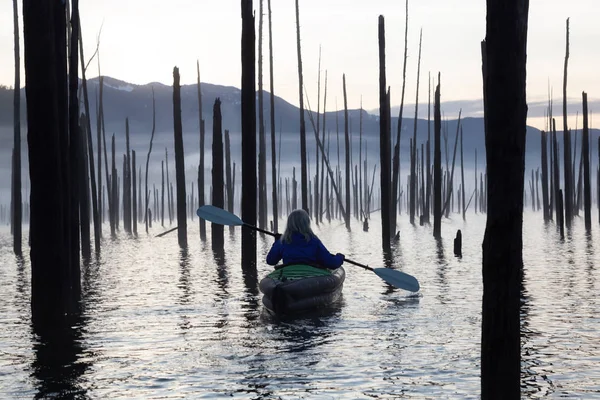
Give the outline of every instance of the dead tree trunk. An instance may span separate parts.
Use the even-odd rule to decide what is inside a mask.
[[[225,129],[225,168],[226,172],[225,176],[227,196],[227,210],[232,213],[234,213],[234,183],[232,178],[231,157],[231,151],[229,131]],[[229,230],[232,234],[236,226],[230,225]],[[220,110],[220,102],[219,105],[219,116],[221,115]],[[216,116],[213,116],[213,121],[215,120]],[[213,137],[215,133],[213,126]],[[215,148],[213,143],[213,154]],[[214,161],[213,163],[213,174],[214,172]],[[214,185],[214,177],[213,179],[213,187]]]
[[[462,108],[459,112],[455,142],[453,153],[453,157],[451,171],[448,179],[447,196],[445,200],[443,205],[442,214],[445,214],[446,218],[448,217],[450,208],[450,202],[453,191],[453,186],[454,172],[456,157],[457,147],[459,136],[459,130],[461,127],[461,120]]]
[[[350,205],[351,201],[350,180],[350,141],[349,137],[348,114],[347,102],[346,85],[345,74],[343,74],[343,86],[344,106],[345,150],[345,175],[345,210],[346,212],[344,216],[346,228],[350,231]]]
[[[78,35],[79,53],[82,72],[81,84],[83,89],[85,114],[86,116],[85,120],[86,124],[82,128],[82,133],[86,135],[84,142],[87,142],[87,148],[86,150],[88,154],[87,158],[89,162],[89,174],[91,186],[92,206],[92,217],[94,226],[95,246],[96,255],[100,253],[100,248],[101,244],[100,240],[102,235],[99,200],[100,199],[99,188],[96,184],[93,147],[91,128],[91,119],[87,86],[85,61],[83,49],[81,26],[78,14],[76,20],[74,20],[78,26]],[[100,147],[101,145],[99,133],[98,134],[98,153],[100,158]],[[100,168],[97,174],[101,177]],[[99,158],[98,166],[101,166]]]
[[[555,119],[552,119],[552,129],[553,151],[553,164],[554,190],[555,206],[557,221],[557,228],[563,227],[564,223],[564,213],[562,209],[562,206],[559,202],[560,182],[559,159],[558,144],[556,130],[556,124]]]
[[[272,23],[271,0],[268,0],[269,34],[269,63],[270,85],[270,119],[271,141],[271,147],[272,187],[273,226],[274,232],[278,232],[278,227],[279,211],[278,204],[277,181],[276,154],[275,129],[275,110],[274,87],[273,55],[273,44]]]
[[[58,2],[41,2],[25,0],[23,4],[23,20],[27,114],[28,130],[29,172],[31,184],[30,203],[30,231],[31,295],[32,320],[36,325],[48,322],[55,324],[64,321],[72,291],[69,276],[71,272],[68,216],[65,211],[68,204],[68,187],[63,179],[62,166],[67,149],[62,140],[61,133],[67,128],[66,63],[64,35],[66,31],[65,6]]]
[[[78,130],[72,132],[71,137],[72,144],[77,146],[75,158],[77,161],[77,167],[74,175],[77,181],[76,184],[78,187],[79,209],[81,244],[81,250],[82,258],[88,263],[91,258],[90,219],[89,198],[89,173],[87,167],[88,160],[86,152],[88,151],[87,142],[88,133],[86,131],[87,124],[85,115],[81,114],[79,120]]]
[[[481,375],[482,399],[520,399],[520,291],[522,275],[522,225],[527,105],[526,100],[526,50],[529,0],[488,0],[486,39],[482,44],[487,172],[489,186],[487,190],[487,222],[483,245],[483,305]]]
[[[242,74],[241,113],[242,131],[242,220],[246,223],[252,225],[256,224],[257,210],[256,189],[257,185],[256,168],[256,127],[255,48],[255,32],[254,27],[253,4],[252,0],[242,0],[242,41],[241,52]],[[256,235],[254,230],[246,229],[242,231],[242,266],[244,270],[254,273],[256,272]],[[302,96],[301,84],[300,86],[300,96]],[[303,110],[300,114],[303,118]]]
[[[583,169],[584,193],[584,211],[585,227],[587,232],[591,233],[591,185],[590,176],[589,143],[589,134],[588,111],[587,93],[583,92],[582,94],[583,106],[583,123],[582,146]]]
[[[548,170],[547,147],[547,136],[545,131],[541,131],[541,153],[542,175],[542,193],[543,213],[544,221],[546,222],[550,220],[550,215],[551,215],[548,202]]]
[[[205,179],[204,175],[205,163],[205,121],[203,117],[202,98],[199,63],[197,60],[197,81],[198,101],[199,125],[200,141],[198,175],[198,201],[199,207],[205,205]],[[206,223],[203,218],[199,218],[199,229],[201,241],[206,241]]]
[[[390,165],[391,161],[389,121],[389,109],[387,93],[386,72],[385,37],[385,24],[384,17],[380,15],[378,21],[379,57],[379,92],[380,114],[380,156],[381,170],[380,174],[381,196],[382,246],[384,251],[390,251],[391,235],[392,228],[390,219],[392,200],[392,194],[395,200],[396,193],[390,193]],[[394,224],[393,229],[396,229]]]
[[[259,0],[259,26],[258,49],[258,93],[259,137],[258,179],[259,199],[258,210],[259,216],[258,220],[260,229],[266,229],[267,225],[267,216],[266,161],[266,138],[264,118],[263,70],[262,66],[263,62],[263,42],[262,38],[263,28],[263,0]]]
[[[389,237],[395,233],[396,223],[398,212],[398,203],[396,199],[398,195],[400,176],[400,145],[403,117],[404,100],[406,83],[407,54],[408,48],[408,0],[406,0],[405,7],[405,21],[404,50],[403,73],[403,82],[401,94],[401,101],[398,118],[397,135],[394,150],[392,174],[392,187],[390,197],[390,212],[391,216]]]
[[[165,178],[164,165],[164,161],[165,160],[161,161],[161,203],[160,208],[161,222],[161,226],[164,227],[164,219],[165,197]]]
[[[411,164],[410,187],[410,223],[414,226],[416,203],[417,184],[416,169],[417,147],[417,139],[418,105],[418,98],[420,71],[421,50],[422,40],[422,29],[420,33],[419,52],[418,60],[417,81],[414,126],[413,138],[411,150]]]
[[[222,129],[221,102],[218,97],[215,101],[213,109],[213,126],[212,149],[212,197],[211,204],[220,208],[224,208],[224,179],[223,172],[224,168],[223,161],[223,144]],[[223,251],[224,247],[224,235],[223,237],[224,228],[222,224],[211,223],[211,236],[212,250],[218,252]]]
[[[304,110],[303,91],[303,83],[302,66],[300,34],[299,5],[299,0],[295,0],[296,16],[297,46],[298,68],[299,89],[300,135],[301,167],[301,197],[302,195],[301,208],[308,212],[308,187],[307,164],[306,134]]]
[[[149,205],[149,199],[148,180],[149,162],[152,149],[154,134],[155,134],[156,120],[155,100],[154,89],[152,89],[152,94],[153,98],[152,102],[153,108],[152,131],[148,154],[147,154],[145,174],[145,200],[144,204],[145,214],[144,219],[145,223],[146,233],[148,233],[149,225],[149,219],[148,215]],[[163,171],[163,227],[164,225],[164,169]],[[167,170],[168,172],[168,165]]]
[[[564,149],[564,181],[565,189],[564,194],[565,216],[565,220],[567,228],[570,229],[573,216],[573,192],[572,172],[571,149],[571,133],[568,128],[567,117],[567,74],[569,54],[569,19],[566,20],[566,49],[564,65],[563,86],[563,127]]]
[[[462,209],[461,209],[463,221],[467,220],[466,219],[466,214],[465,191],[464,169],[463,148],[463,130],[461,126],[461,133],[460,141],[461,163],[461,186],[462,198],[461,205]]]
[[[441,238],[441,231],[442,197],[441,188],[442,182],[441,159],[441,121],[440,98],[440,74],[438,74],[438,83],[435,90],[434,101],[434,174],[434,196],[433,200],[434,212],[434,219],[433,236],[436,238]]]
[[[137,236],[138,207],[137,202],[137,190],[136,181],[137,183],[136,176],[136,155],[135,150],[132,150],[132,158],[131,162],[132,170],[132,182],[131,186],[132,190],[132,228],[133,234]]]
[[[20,48],[17,0],[13,0],[14,41],[14,54],[15,76],[13,95],[13,113],[14,135],[12,174],[12,214],[13,250],[16,256],[22,256],[22,204],[21,181],[21,128],[20,123],[21,119],[20,102]]]
[[[77,39],[79,35],[79,24],[74,21],[79,21],[78,0],[72,0],[72,13],[73,21],[68,21],[72,23],[71,37],[66,39],[72,43],[70,47],[68,74],[68,99],[64,104],[68,104],[68,111],[66,108],[63,115],[68,116],[68,124],[61,134],[68,144],[68,157],[62,165],[66,172],[65,176],[69,186],[70,198],[68,203],[70,232],[70,268],[68,281],[71,286],[72,294],[76,294],[76,298],[79,298],[80,290],[80,254],[82,241],[85,245],[84,254],[89,261],[90,248],[89,225],[89,208],[87,218],[87,230],[83,232],[86,237],[80,242],[80,227],[82,222],[80,215],[81,194],[80,189],[81,180],[80,176],[81,160],[81,135],[79,121],[79,108],[78,89],[79,85],[78,70],[78,52]],[[64,33],[55,32],[62,42],[65,38]],[[61,53],[59,50],[59,58]],[[66,98],[66,90],[64,93]]]
[[[129,121],[126,117],[126,151],[125,162],[123,172],[123,212],[124,228],[125,232],[131,234],[132,230],[131,201],[131,168],[130,151],[129,128]]]
[[[174,124],[174,141],[175,159],[176,175],[177,205],[178,241],[180,248],[187,248],[187,227],[186,204],[185,170],[182,126],[181,113],[180,78],[179,70],[176,66],[173,71],[174,82],[173,89],[173,102]]]

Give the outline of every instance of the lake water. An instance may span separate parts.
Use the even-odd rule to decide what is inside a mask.
[[[68,333],[47,342],[34,334],[30,321],[30,266],[27,258],[20,266],[15,262],[7,226],[0,233],[0,398],[243,398],[248,399],[285,398],[336,399],[377,398],[478,398],[480,393],[481,251],[486,216],[469,214],[466,223],[458,216],[443,221],[441,246],[433,238],[429,227],[411,227],[405,214],[400,218],[401,238],[391,260],[385,261],[381,253],[379,215],[375,215],[369,234],[362,231],[356,221],[350,234],[340,221],[314,228],[330,250],[375,267],[392,266],[418,278],[422,289],[417,295],[390,287],[374,274],[348,264],[342,301],[324,312],[291,319],[276,319],[263,310],[255,279],[243,275],[240,265],[240,233],[226,234],[225,258],[215,258],[209,245],[201,244],[198,238],[197,218],[189,224],[189,251],[181,254],[175,233],[156,239],[163,228],[155,225],[149,237],[142,233],[139,238],[105,239],[101,260],[82,268],[83,315]],[[522,315],[522,397],[600,398],[600,306],[598,222],[595,215],[593,239],[586,239],[581,218],[574,223],[572,236],[561,242],[553,225],[544,226],[541,214],[528,212],[524,216],[525,276]],[[451,243],[457,229],[463,232],[463,259],[454,258]],[[259,237],[259,259],[263,258],[274,239]],[[259,279],[272,268],[262,264],[258,268]]]

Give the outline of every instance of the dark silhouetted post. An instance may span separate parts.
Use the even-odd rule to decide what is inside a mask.
[[[132,192],[132,230],[134,235],[137,235],[138,208],[137,200],[136,171],[136,154],[135,150],[132,150],[132,157],[131,161],[132,171],[132,186],[131,184]]]
[[[153,99],[152,101],[153,107],[152,130],[150,143],[146,161],[145,178],[145,201],[144,205],[146,212],[144,219],[145,223],[146,233],[148,233],[148,228],[151,227],[151,223],[149,223],[149,217],[147,213],[149,210],[149,197],[150,195],[148,187],[148,182],[149,162],[153,144],[153,140],[155,132],[156,122],[155,96],[154,92],[154,88],[152,88],[152,93]],[[164,225],[164,169],[163,172],[163,187],[162,191],[163,195],[163,205],[162,209],[163,227]]]
[[[548,167],[547,144],[547,135],[545,131],[541,131],[541,153],[542,175],[542,192],[543,214],[545,223],[551,219],[551,215],[549,207],[548,190]]]
[[[520,292],[523,262],[522,253],[522,225],[527,108],[526,97],[526,56],[529,0],[487,0],[487,18],[486,39],[482,45],[486,149],[488,186],[486,190],[487,200],[487,222],[483,245],[483,297],[481,357],[481,399],[520,399]]]
[[[410,185],[410,223],[414,225],[415,221],[415,215],[417,199],[417,173],[416,169],[417,165],[417,133],[418,111],[418,98],[420,71],[422,36],[422,29],[420,33],[419,52],[418,60],[417,81],[415,111],[414,128],[411,152],[411,162]]]
[[[348,115],[345,74],[343,74],[343,85],[344,107],[344,118],[345,140],[345,159],[346,163],[345,170],[345,193],[345,212],[344,218],[347,230],[350,230],[350,216],[351,212],[350,205],[351,200],[350,183],[350,175],[351,171],[350,166],[350,140],[349,136]]]
[[[442,182],[441,161],[441,121],[440,98],[440,74],[438,74],[438,83],[435,90],[434,101],[434,165],[433,170],[434,180],[433,207],[434,219],[433,236],[436,238],[441,238],[441,229],[442,199],[441,186]]]
[[[256,112],[255,61],[255,32],[252,0],[242,0],[241,5],[242,24],[241,55],[242,70],[241,99],[242,145],[242,219],[246,224],[256,225],[257,211],[256,140]],[[256,235],[254,230],[248,229],[242,229],[242,265],[244,270],[256,271]],[[300,88],[300,96],[302,93],[302,88]]]
[[[457,230],[456,236],[453,243],[454,245],[454,255],[457,257],[462,257],[462,235],[461,230]]]
[[[308,187],[307,164],[306,133],[304,111],[303,88],[304,88],[303,84],[302,63],[301,52],[300,31],[299,8],[298,0],[295,1],[296,17],[297,45],[298,68],[299,90],[300,134],[301,167],[301,208],[308,212]]]
[[[227,210],[232,213],[234,213],[234,183],[232,175],[231,158],[231,149],[229,131],[225,129],[225,170],[226,172],[225,176],[227,196]],[[231,225],[229,228],[230,232],[234,232],[235,226]],[[219,117],[221,116],[220,109],[220,102],[219,105]],[[215,129],[213,125],[213,134],[215,134]],[[214,115],[213,120],[217,117]],[[213,149],[215,148],[213,141]],[[214,201],[212,205],[216,205]],[[213,175],[214,173],[214,166],[213,168]],[[221,124],[221,121],[218,122]]]
[[[587,233],[591,232],[591,183],[590,179],[589,140],[588,104],[587,97],[587,93],[583,92],[582,94],[583,104],[583,123],[582,146],[584,191],[584,212],[585,226]]]
[[[405,24],[404,47],[403,76],[403,81],[401,95],[401,100],[398,118],[397,129],[397,134],[394,150],[392,174],[392,187],[390,197],[390,214],[391,219],[390,224],[390,235],[396,233],[392,230],[395,230],[397,217],[399,211],[397,199],[399,188],[400,162],[400,145],[403,117],[404,102],[406,83],[407,54],[408,48],[408,0],[406,0],[405,7]]]
[[[278,218],[279,214],[277,188],[276,150],[275,131],[275,110],[274,87],[273,55],[272,15],[271,8],[271,0],[268,0],[269,38],[269,63],[270,85],[270,121],[271,143],[271,155],[272,177],[272,199],[274,232],[278,232]]]
[[[571,133],[568,128],[567,117],[567,76],[569,53],[569,19],[566,20],[566,48],[564,64],[563,87],[563,127],[564,149],[564,183],[565,189],[564,193],[565,217],[566,227],[570,229],[573,216],[573,196],[574,192],[573,187],[573,180],[571,154]]]
[[[384,251],[390,251],[391,235],[390,211],[392,195],[395,199],[396,193],[390,193],[390,167],[391,159],[389,121],[389,108],[387,95],[385,45],[385,23],[383,15],[380,15],[378,19],[379,68],[379,92],[380,114],[380,154],[381,170],[380,175],[381,195],[382,246]]]
[[[186,200],[185,174],[184,151],[182,133],[180,83],[179,68],[174,67],[173,74],[174,79],[173,92],[174,135],[175,164],[176,174],[177,206],[178,240],[180,248],[187,248],[187,233]]]
[[[12,174],[12,213],[13,251],[18,256],[22,256],[22,205],[21,182],[21,133],[20,120],[21,116],[20,105],[20,47],[19,34],[18,9],[17,0],[13,0],[14,41],[14,49],[15,81],[13,95],[13,112],[14,136]]]
[[[224,181],[223,144],[222,129],[221,102],[218,97],[215,101],[213,109],[213,126],[212,149],[212,205],[220,208],[224,208]],[[222,224],[211,223],[211,239],[213,251],[223,251],[224,245],[224,235],[223,237],[224,228]]]
[[[198,102],[199,118],[200,148],[198,172],[198,201],[199,207],[205,205],[205,179],[204,175],[205,163],[205,121],[203,117],[203,110],[200,74],[199,61],[197,61],[197,80]],[[199,218],[199,225],[200,239],[205,242],[206,239],[206,222],[203,218]],[[162,218],[164,219],[164,214]]]
[[[28,132],[29,172],[31,182],[30,205],[30,224],[31,296],[32,318],[34,324],[46,322],[60,323],[68,310],[67,302],[72,292],[70,277],[71,272],[69,235],[70,227],[66,211],[69,199],[68,187],[62,176],[62,163],[66,160],[67,148],[61,137],[61,132],[68,131],[67,118],[65,35],[66,30],[65,5],[58,2],[43,2],[24,0],[23,5],[23,24]]]
[[[259,0],[259,26],[258,49],[258,88],[259,142],[258,178],[258,190],[259,188],[258,198],[259,202],[258,207],[258,212],[259,216],[258,220],[260,229],[266,229],[267,225],[267,201],[266,178],[266,138],[264,118],[264,102],[263,79],[263,42],[262,38],[263,34],[263,0]]]

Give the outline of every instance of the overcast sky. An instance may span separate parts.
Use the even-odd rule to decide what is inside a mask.
[[[92,55],[99,30],[103,24],[100,47],[102,74],[138,84],[153,82],[172,83],[172,66],[179,66],[183,83],[195,83],[195,63],[199,58],[203,82],[240,87],[240,39],[241,27],[240,0],[85,0],[80,2],[86,58]],[[316,109],[316,91],[319,45],[322,46],[322,71],[328,70],[328,109],[342,105],[342,73],[346,73],[349,107],[358,108],[362,97],[364,109],[378,109],[377,17],[381,14],[386,18],[388,84],[392,87],[392,104],[400,103],[405,11],[403,0],[300,0],[300,13],[304,77],[312,107]],[[414,103],[418,52],[419,30],[423,29],[420,101],[427,101],[427,73],[442,72],[442,101],[480,99],[482,90],[480,44],[485,35],[485,0],[411,0],[409,7],[409,55],[407,73],[407,103]],[[565,46],[565,19],[571,17],[571,46],[568,96],[580,103],[582,90],[588,91],[590,99],[600,98],[600,43],[600,0],[530,0],[528,56],[528,101],[546,100],[549,82],[554,89],[555,105],[559,106]],[[275,93],[293,104],[298,104],[298,90],[294,0],[272,0],[275,62]],[[13,38],[12,1],[5,0],[0,3],[0,84],[13,85]],[[265,0],[264,48],[265,89],[268,89],[268,56],[267,5]],[[98,75],[95,62],[87,77]],[[256,26],[258,32],[258,0],[255,0]],[[542,123],[529,121],[541,128]],[[412,116],[414,109],[406,111]]]

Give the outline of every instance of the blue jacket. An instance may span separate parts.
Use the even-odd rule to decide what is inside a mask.
[[[282,258],[284,264],[299,263],[316,264],[327,268],[334,269],[340,267],[344,261],[344,256],[341,254],[332,255],[317,237],[313,237],[307,242],[303,235],[299,233],[292,233],[292,243],[285,243],[280,240],[276,240],[273,244],[266,258],[266,262],[270,265],[276,265]]]

